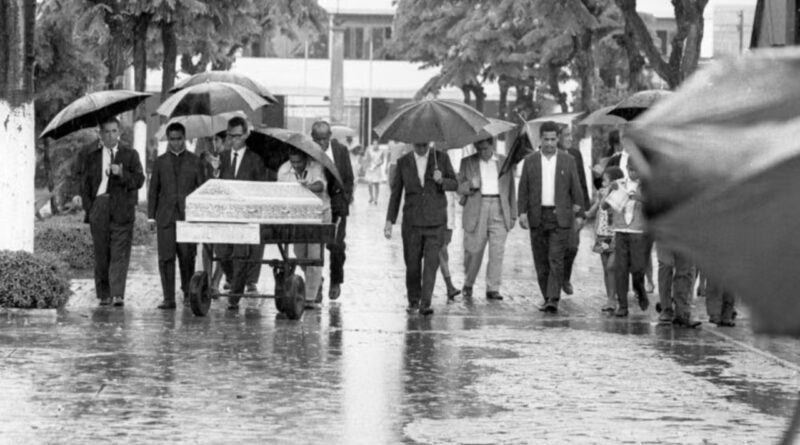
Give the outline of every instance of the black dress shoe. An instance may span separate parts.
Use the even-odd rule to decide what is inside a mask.
[[[176,305],[175,301],[167,301],[165,300],[160,303],[157,307],[159,309],[167,310],[172,309],[176,309],[177,305]]]
[[[420,307],[418,303],[414,303],[416,304],[409,304],[406,310],[407,313],[411,314],[419,311]]]
[[[539,308],[539,310],[545,313],[551,313],[549,314],[557,313],[558,311],[557,306],[547,303]]]
[[[111,305],[111,298],[101,298],[99,301],[99,306],[107,306]]]
[[[574,291],[572,284],[569,282],[564,282],[562,286],[562,290],[568,295],[572,295]]]
[[[649,298],[645,295],[639,298],[638,297],[638,302],[639,306],[642,311],[646,311],[648,309],[650,302],[649,303]]]
[[[124,306],[124,301],[123,297],[119,296],[117,296],[112,298],[112,305],[116,307],[120,307]]]
[[[673,319],[672,324],[676,326],[691,328],[695,328],[699,327],[702,323],[700,321],[696,320],[680,318],[677,317]]]
[[[462,290],[463,297],[466,298],[471,298],[473,294],[471,286],[464,286]]]
[[[429,316],[434,314],[434,310],[430,307],[419,308],[419,314],[423,316]]]
[[[623,317],[627,317],[629,314],[629,312],[627,308],[619,308],[614,312],[614,316],[622,318]]]
[[[227,311],[234,312],[238,312],[239,310],[239,305],[237,304],[229,304],[227,307]]]
[[[662,307],[659,301],[655,305],[655,310],[657,313],[661,313],[662,311]]]
[[[448,295],[447,293],[448,300],[452,301],[454,300],[456,296],[460,295],[462,292],[462,291],[456,288],[455,288],[448,290]]]
[[[491,291],[486,293],[486,298],[490,300],[503,300],[503,296],[498,292],[494,291]]]

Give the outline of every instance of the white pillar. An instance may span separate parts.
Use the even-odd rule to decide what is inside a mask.
[[[144,169],[146,169],[147,133],[147,123],[143,120],[137,120],[133,126],[133,147],[139,155],[140,161]],[[142,186],[138,192],[138,201],[141,203],[147,201],[147,187]]]
[[[33,252],[34,236],[34,188],[35,160],[34,107],[32,102],[24,103],[13,107],[7,100],[0,100],[0,120],[3,124],[0,128],[0,145],[3,149],[3,160],[0,164],[0,207],[3,211],[2,223],[0,223],[0,250],[24,251]]]

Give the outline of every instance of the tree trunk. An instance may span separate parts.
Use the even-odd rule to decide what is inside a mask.
[[[577,111],[591,111],[595,109],[594,102],[594,78],[595,64],[592,52],[593,42],[593,32],[587,29],[579,35],[573,37],[574,45],[577,49],[575,60],[575,64],[580,81],[580,99],[578,103]]]
[[[471,95],[471,91],[467,85],[461,85],[460,88],[462,92],[463,98],[464,103],[468,105],[472,105]]]
[[[106,89],[117,89],[122,87],[125,69],[128,67],[128,59],[127,55],[130,48],[125,46],[126,44],[124,39],[119,41],[112,39],[106,46],[104,62],[106,66],[107,70],[105,85]],[[113,36],[123,35],[125,33],[124,28],[114,20],[105,22],[109,28],[109,34]]]
[[[642,73],[645,66],[645,60],[640,53],[638,46],[637,46],[633,28],[630,22],[626,20],[623,34],[618,42],[625,52],[628,60],[628,80],[627,78],[628,90],[631,92],[636,92],[643,89],[642,77]]]
[[[475,109],[480,112],[483,113],[486,94],[484,89],[482,85],[470,85],[470,89],[475,97]]]
[[[20,250],[33,251],[34,229],[34,182],[36,157],[35,150],[35,133],[33,71],[35,59],[34,49],[36,0],[0,0],[0,52],[4,59],[0,66],[0,123],[0,146],[5,147],[3,161],[0,165],[0,206],[4,213],[3,229],[0,233],[0,250]]]
[[[508,91],[510,87],[509,83],[502,75],[498,80],[499,93],[498,110],[498,115],[499,119],[506,120],[507,108],[507,101]]]
[[[148,14],[142,14],[138,17],[134,27],[133,52],[134,74],[134,82],[135,90],[142,92],[146,91],[147,57],[147,49],[146,45],[147,39],[147,33],[151,16]],[[145,105],[144,103],[137,108],[134,120],[140,120],[145,119]]]
[[[527,121],[536,117],[536,110],[534,102],[534,89],[525,83],[519,82],[515,87],[516,93],[515,110],[517,117],[523,121]]]
[[[569,109],[567,101],[567,95],[560,90],[559,77],[561,73],[561,68],[558,64],[552,63],[548,63],[548,86],[550,93],[561,108],[562,113],[567,113]]]
[[[163,101],[167,98],[168,92],[174,85],[176,75],[177,53],[177,39],[175,31],[175,26],[174,22],[166,22],[161,25],[162,42],[164,50],[162,62],[162,81],[161,100]]]

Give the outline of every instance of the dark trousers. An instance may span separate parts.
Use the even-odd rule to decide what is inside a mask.
[[[615,232],[615,249],[616,291],[619,309],[628,309],[628,300],[627,296],[631,280],[628,276],[632,277],[632,285],[638,299],[646,299],[645,280],[645,271],[647,263],[648,247],[648,241],[644,233],[637,233]]]
[[[124,298],[131,251],[133,232],[133,222],[121,224],[110,221],[109,195],[102,195],[97,197],[92,206],[89,219],[94,251],[94,271],[96,294],[98,299],[108,299],[115,296]]]
[[[402,230],[403,249],[406,268],[406,284],[408,301],[410,305],[419,305],[423,308],[428,308],[431,304],[436,275],[439,264],[439,255],[444,243],[445,226],[423,227],[416,227],[403,225]]]
[[[717,283],[711,280],[707,280],[706,289],[706,307],[709,318],[713,322],[728,322],[733,321],[735,309],[735,298],[733,294],[725,289]]]
[[[683,320],[689,320],[691,313],[691,295],[694,279],[694,268],[692,263],[684,256],[657,246],[658,262],[658,279],[659,299],[663,311]]]
[[[570,282],[574,263],[579,250],[580,238],[580,232],[572,228],[569,233],[567,244],[567,248],[565,250],[564,267],[563,282]]]
[[[262,245],[244,245],[216,244],[215,247],[217,255],[220,260],[220,264],[225,275],[231,282],[230,293],[235,294],[243,294],[249,277],[253,275],[251,269],[255,267],[260,268],[263,255],[263,248],[258,248]],[[238,304],[240,297],[230,297],[228,302],[232,305]]]
[[[543,209],[539,226],[531,229],[531,242],[535,267],[540,290],[547,304],[557,305],[560,298],[561,287],[563,282],[565,251],[567,247],[569,235],[573,228],[564,228],[559,226],[554,209]]]
[[[331,284],[341,284],[344,280],[344,265],[346,258],[345,249],[346,251],[346,245],[345,241],[347,224],[347,216],[333,213],[332,218],[332,223],[336,224],[335,242],[326,246],[330,253],[330,276]]]
[[[252,267],[248,268],[248,274],[246,280],[246,285],[256,285],[260,278],[261,269],[262,269],[261,264],[257,264]],[[253,247],[256,251],[253,255],[259,258],[263,258],[264,250],[264,245],[258,245]]]
[[[157,232],[159,267],[163,296],[165,301],[175,301],[175,259],[177,255],[180,271],[181,289],[185,298],[188,294],[188,286],[195,269],[195,259],[197,251],[197,244],[187,243],[176,243],[176,227],[175,223],[171,223],[168,227],[158,227]]]

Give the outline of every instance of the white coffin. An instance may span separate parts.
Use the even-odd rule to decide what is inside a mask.
[[[205,243],[212,244],[216,243],[227,244],[260,244],[260,225],[251,223],[218,223],[177,221],[176,224],[176,236],[177,242],[184,243]]]
[[[323,201],[298,183],[240,181],[213,179],[208,181],[188,196],[186,200],[186,222],[216,222],[266,224],[296,224],[319,223],[323,221]]]

